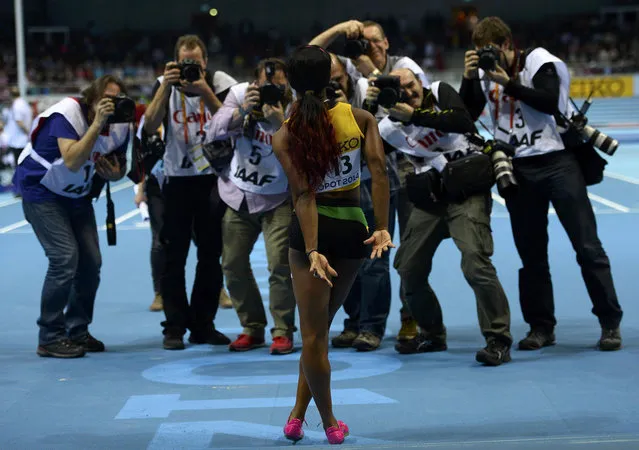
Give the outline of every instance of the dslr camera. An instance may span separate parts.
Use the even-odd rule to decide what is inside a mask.
[[[156,163],[164,157],[165,149],[165,144],[159,133],[156,132],[151,135],[147,135],[143,133],[142,141],[140,144],[138,152],[138,161],[142,163],[142,168],[145,174],[151,174],[152,170]]]
[[[597,129],[587,124],[588,120],[587,119],[586,114],[592,103],[590,96],[584,103],[577,113],[572,116],[568,121],[571,125],[584,141],[590,144],[610,156],[612,156],[616,151],[619,145],[618,141],[608,136]]]
[[[259,89],[261,105],[258,107],[261,112],[261,108],[264,104],[273,106],[283,101],[285,93],[285,88],[281,86],[274,84],[272,80],[276,71],[276,64],[272,62],[267,62],[265,65],[266,83],[262,86]]]
[[[400,79],[398,76],[380,76],[371,83],[371,84],[381,90],[378,96],[378,105],[379,105],[386,109],[391,108],[396,104],[405,101],[406,97],[401,88]]]
[[[361,39],[347,39],[345,44],[344,51],[344,56],[351,59],[356,59],[361,56],[368,53],[370,45],[368,40],[360,38]]]
[[[479,58],[478,67],[484,71],[488,72],[496,70],[497,61],[499,60],[499,50],[492,46],[486,46],[476,51]]]
[[[230,139],[224,140],[215,140],[204,145],[202,149],[204,157],[205,157],[215,172],[222,173],[229,167],[234,154],[234,147]]]
[[[135,111],[136,107],[135,103],[132,99],[121,93],[116,96],[106,96],[114,102],[114,113],[108,118],[107,123],[111,124],[120,123],[130,123],[135,122]]]
[[[178,63],[177,67],[180,71],[180,78],[188,82],[195,82],[201,78],[201,72],[202,68],[200,64],[196,61],[191,59],[185,59]]]
[[[338,82],[332,79],[326,89],[326,96],[329,100],[333,100],[338,98],[337,90],[338,91],[342,89],[342,88]]]

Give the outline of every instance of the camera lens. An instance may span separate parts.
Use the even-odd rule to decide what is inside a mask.
[[[513,189],[515,189],[517,184],[514,176],[512,163],[506,154],[501,151],[495,151],[492,155],[492,159],[495,176],[498,190],[501,196],[505,198]]]
[[[399,101],[400,97],[399,92],[392,88],[383,88],[380,92],[378,96],[378,104],[384,108],[391,108]]]
[[[583,133],[586,139],[595,147],[599,149],[605,153],[611,156],[615,153],[619,145],[618,141],[608,136],[596,129],[590,126],[586,125],[583,130]]]
[[[185,67],[184,67],[182,75],[185,80],[189,82],[194,82],[200,79],[200,68],[197,66],[193,65],[189,65]]]

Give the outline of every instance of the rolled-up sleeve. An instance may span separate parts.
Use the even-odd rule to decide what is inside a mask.
[[[226,97],[222,106],[214,115],[211,124],[210,132],[207,134],[214,140],[220,140],[235,136],[239,133],[240,129],[230,130],[229,129],[235,109],[239,108],[241,105],[233,89],[231,89]]]

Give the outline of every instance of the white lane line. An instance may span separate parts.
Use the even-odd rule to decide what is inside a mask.
[[[497,194],[493,192],[492,195],[492,199],[503,206],[505,206],[505,201],[502,197]]]
[[[591,193],[588,193],[588,197],[592,200],[599,203],[622,212],[626,213],[630,212],[630,208],[627,207]]]
[[[130,181],[127,181],[112,188],[110,192],[114,193],[131,187],[135,184]],[[0,203],[0,208],[13,205],[22,202],[22,198],[15,198]],[[100,198],[107,196],[106,195],[106,189],[100,194]]]
[[[117,186],[111,188],[111,192],[112,194],[119,191],[132,187],[134,183],[130,181],[121,184]],[[104,188],[100,195],[100,199],[106,196],[106,188]]]
[[[8,200],[1,203],[0,204],[0,208],[12,205],[18,203],[19,203],[23,200],[20,198],[13,198],[15,199]]]
[[[130,219],[130,218],[134,217],[139,214],[140,214],[140,210],[137,208],[119,217],[115,220],[116,225],[120,224],[125,221]]]
[[[2,228],[0,228],[0,234],[3,234],[22,227],[28,224],[29,223],[25,220],[21,220],[23,221],[20,221]]]
[[[624,175],[606,171],[605,173],[604,171],[604,176],[614,179],[637,185],[639,185],[639,179],[634,178]]]

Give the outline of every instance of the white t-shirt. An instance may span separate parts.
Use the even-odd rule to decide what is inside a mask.
[[[14,100],[10,108],[7,108],[7,122],[5,123],[4,132],[7,146],[14,148],[24,148],[28,142],[28,133],[25,133],[16,122],[21,121],[28,131],[31,128],[33,117],[32,109],[25,99],[20,97]]]

